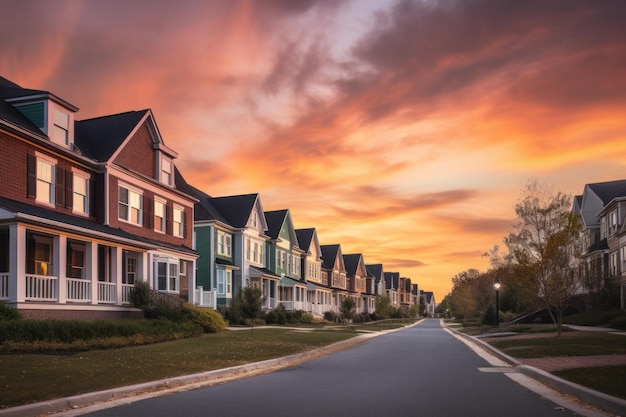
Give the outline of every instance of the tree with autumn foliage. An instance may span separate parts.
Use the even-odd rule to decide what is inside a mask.
[[[524,197],[515,205],[516,219],[513,228],[504,241],[509,251],[505,258],[508,262],[509,269],[516,279],[533,293],[544,308],[548,310],[561,335],[564,312],[568,303],[582,288],[581,265],[583,257],[582,246],[578,240],[581,236],[582,224],[580,218],[572,213],[572,196],[553,189],[535,179],[531,179],[527,184]]]

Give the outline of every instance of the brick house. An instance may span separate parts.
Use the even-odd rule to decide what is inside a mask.
[[[0,298],[28,317],[65,318],[134,317],[141,314],[129,302],[130,288],[138,281],[146,281],[155,289],[193,300],[195,262],[197,258],[192,237],[194,198],[177,189],[174,182],[176,152],[164,144],[151,110],[135,111],[80,121],[74,121],[78,108],[48,91],[26,89],[0,76],[0,235]]]

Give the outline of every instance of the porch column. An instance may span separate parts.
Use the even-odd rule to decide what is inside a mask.
[[[98,304],[99,298],[98,294],[99,292],[98,283],[99,285],[98,277],[97,264],[97,252],[98,244],[91,241],[86,242],[85,259],[85,275],[89,278],[91,285],[91,304]]]
[[[115,283],[116,295],[116,305],[121,305],[123,297],[122,278],[122,247],[114,247],[111,251],[111,281]]]
[[[150,277],[148,265],[148,252],[143,252],[139,253],[138,266],[137,264],[138,269],[137,274],[139,281],[146,282],[150,284]]]
[[[66,275],[67,257],[67,238],[65,235],[53,236],[53,275],[57,277],[58,303],[65,304],[67,300],[67,279]]]
[[[26,229],[22,226],[15,224],[9,225],[9,302],[14,303],[25,302],[25,289],[26,249]]]
[[[191,304],[195,304],[196,284],[196,260],[194,259],[191,263],[191,265],[188,264],[188,269],[187,273],[188,281],[188,299]]]

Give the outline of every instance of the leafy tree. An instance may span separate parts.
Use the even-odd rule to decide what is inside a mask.
[[[572,197],[559,191],[556,191],[535,179],[531,179],[526,186],[525,196],[514,206],[517,217],[513,229],[504,240],[508,248],[508,258],[513,273],[536,297],[539,302],[548,310],[558,330],[558,336],[561,335],[563,314],[568,302],[581,288],[581,276],[582,246],[579,241],[582,228],[580,218],[571,212]]]
[[[262,293],[261,289],[254,287],[244,287],[246,288],[241,288],[237,296],[231,301],[231,314],[234,316],[238,316],[244,319],[251,318],[252,333],[253,335],[254,325],[254,320],[261,315],[263,305],[265,301],[265,298]]]
[[[354,317],[356,313],[356,304],[353,298],[349,297],[346,297],[341,304],[340,310],[341,316],[345,321],[350,322]]]
[[[377,296],[375,302],[376,313],[379,318],[386,319],[390,318],[392,316],[394,308],[391,304],[390,296]]]

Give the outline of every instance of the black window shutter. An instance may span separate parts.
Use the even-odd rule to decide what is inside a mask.
[[[36,198],[36,179],[37,181],[36,172],[36,158],[33,154],[28,154],[27,157],[27,198]]]
[[[56,194],[55,198],[55,202],[57,207],[66,207],[65,190],[65,170],[59,166],[56,166],[55,185]]]
[[[73,174],[71,170],[67,170],[66,172],[65,189],[65,195],[66,207],[71,210],[73,207]]]
[[[186,216],[186,212],[184,209],[182,212],[183,234],[183,238],[186,238],[187,236],[187,227]]]
[[[154,222],[153,215],[153,200],[146,195],[143,195],[143,224],[145,228],[153,228],[153,220]]]
[[[171,235],[172,233],[173,235],[173,207],[171,204],[167,204],[166,207],[166,233]]]

